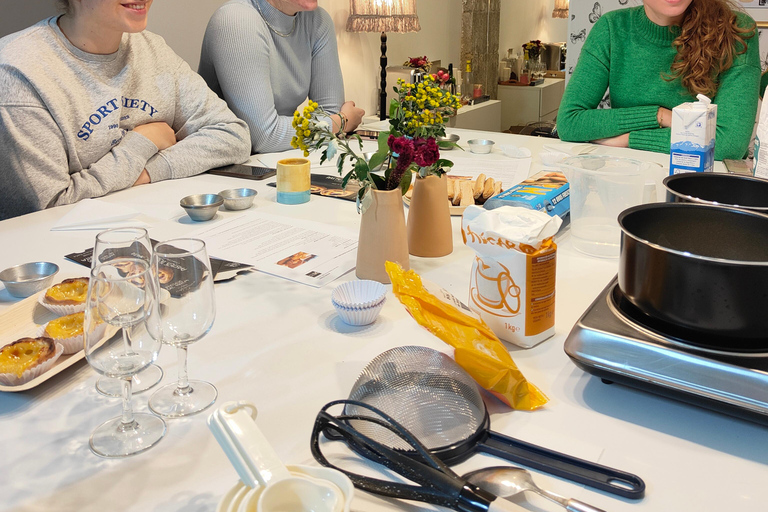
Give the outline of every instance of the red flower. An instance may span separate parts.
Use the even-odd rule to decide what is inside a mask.
[[[433,165],[440,158],[439,148],[434,138],[429,138],[427,139],[417,139],[415,146],[415,150],[414,161],[421,167],[427,167]]]
[[[397,137],[390,135],[388,139],[388,145],[392,152],[397,155],[398,161],[404,157],[408,159],[408,165],[413,161],[413,155],[414,145],[413,140],[406,137],[405,136]]]

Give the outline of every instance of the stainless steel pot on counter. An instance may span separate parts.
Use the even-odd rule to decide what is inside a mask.
[[[768,352],[768,216],[736,208],[682,203],[654,203],[629,208],[618,216],[621,233],[620,267],[618,277],[619,287],[628,300],[644,314],[670,328],[673,332],[684,331],[687,339],[713,338],[726,349],[736,352]]]

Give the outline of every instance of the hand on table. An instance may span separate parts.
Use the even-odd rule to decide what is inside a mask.
[[[615,147],[629,148],[629,133],[617,136],[608,138],[600,139],[592,141],[593,143],[603,145]]]
[[[365,115],[365,111],[363,109],[356,107],[354,101],[347,101],[341,106],[340,113],[345,115],[347,119],[345,127],[345,132],[352,132],[361,124],[363,116]]]
[[[140,175],[133,185],[132,186],[142,185],[145,184],[149,184],[151,181],[150,177],[146,169],[143,169]]]
[[[158,148],[159,152],[173,145],[177,142],[174,130],[165,122],[154,122],[135,127],[133,131],[144,136],[154,143]]]

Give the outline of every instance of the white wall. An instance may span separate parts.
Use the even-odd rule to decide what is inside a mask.
[[[459,70],[462,9],[462,0],[417,0],[417,8],[422,29],[419,33],[388,34],[388,65],[400,65],[410,56],[426,55],[432,60],[441,60],[444,67],[451,61]],[[329,12],[335,24],[346,94],[369,113],[375,114],[377,106],[379,75],[380,33],[349,33],[345,30],[349,9],[349,0],[319,0],[319,4]],[[162,35],[173,49],[196,69],[198,64],[201,43],[206,24],[211,15],[225,0],[156,0],[153,4],[149,22],[149,30]],[[500,50],[505,53],[507,48],[518,46],[531,39],[540,39],[545,42],[564,41],[567,35],[567,21],[550,18],[555,0],[501,0]],[[22,29],[48,16],[55,14],[55,0],[0,0],[0,36]]]
[[[502,56],[506,56],[507,49],[512,48],[522,51],[522,46],[525,42],[538,39],[545,43],[554,42],[566,42],[568,35],[568,19],[552,18],[555,0],[500,0],[500,23],[499,50]],[[586,1],[584,0],[571,0],[572,3]]]
[[[401,65],[409,57],[426,55],[430,60],[440,60],[442,65],[446,67],[451,61],[459,70],[461,27],[461,0],[417,0],[417,9],[422,31],[414,33],[387,33],[387,51],[388,65]],[[349,3],[345,0],[320,0],[320,5],[330,12],[335,24],[341,64],[345,86],[346,97],[354,101],[369,114],[374,115],[377,111],[380,76],[379,58],[381,54],[380,47],[380,33],[346,33],[346,21],[349,14]]]

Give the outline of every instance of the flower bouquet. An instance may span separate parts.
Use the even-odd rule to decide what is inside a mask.
[[[435,79],[428,75],[424,81],[416,84],[407,84],[402,80],[398,80],[398,87],[394,88],[398,96],[390,104],[390,130],[379,133],[377,151],[367,160],[364,154],[362,141],[357,135],[350,138],[334,132],[328,120],[328,113],[311,100],[302,112],[294,112],[293,124],[296,134],[292,139],[292,147],[301,149],[307,157],[310,151],[321,150],[321,164],[338,156],[337,166],[344,188],[350,179],[356,179],[360,185],[358,196],[358,211],[366,210],[368,190],[393,190],[399,188],[402,195],[409,189],[414,173],[422,177],[430,175],[442,176],[453,165],[451,161],[440,158],[439,148],[455,147],[455,143],[447,141],[436,142],[436,137],[445,136],[445,122],[461,106],[459,97],[439,88]],[[344,174],[345,162],[352,163],[352,169]]]
[[[421,69],[428,73],[430,70],[432,64],[426,56],[422,56],[410,58],[404,62],[403,66]]]
[[[357,180],[360,186],[357,198],[358,212],[362,213],[358,245],[356,275],[362,279],[371,279],[386,283],[390,282],[384,265],[387,260],[397,262],[405,269],[409,268],[409,245],[411,240],[427,239],[419,235],[425,228],[415,229],[420,223],[411,219],[417,202],[415,191],[409,214],[409,226],[406,232],[402,195],[410,188],[414,173],[422,177],[421,181],[439,182],[443,188],[441,205],[445,214],[426,226],[428,232],[447,232],[448,242],[439,247],[442,255],[452,251],[450,215],[448,209],[446,178],[439,179],[454,163],[441,158],[439,148],[458,146],[452,142],[435,140],[445,135],[445,121],[461,106],[459,97],[439,88],[432,76],[427,76],[423,82],[410,85],[399,79],[396,89],[397,97],[390,102],[390,130],[379,133],[377,151],[368,158],[364,153],[362,139],[354,135],[349,138],[333,132],[325,111],[311,100],[301,113],[295,111],[293,123],[296,134],[292,140],[292,146],[303,150],[306,157],[310,151],[321,150],[321,163],[338,156],[336,165],[344,188],[351,179]],[[346,162],[352,165],[352,170],[346,171]]]

